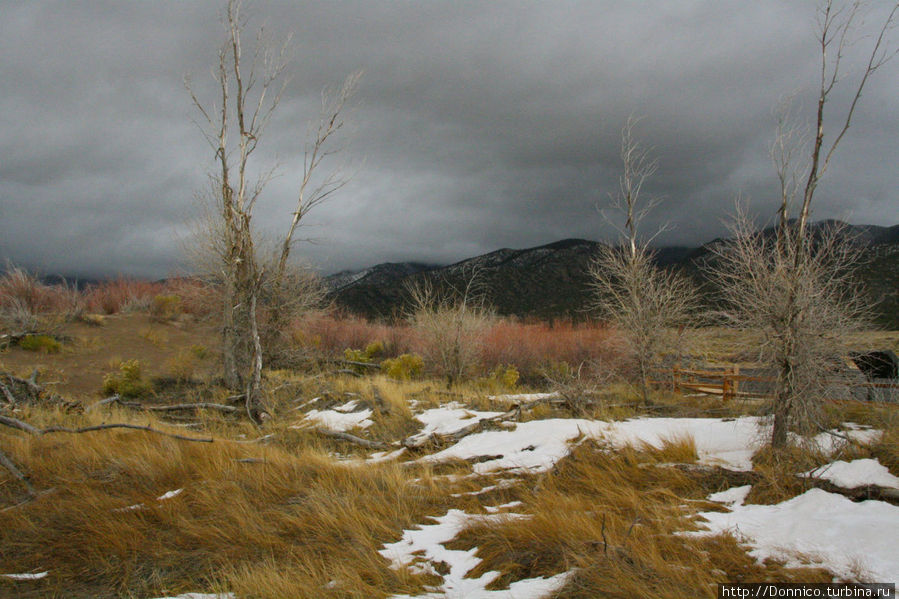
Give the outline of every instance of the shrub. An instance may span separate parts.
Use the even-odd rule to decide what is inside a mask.
[[[154,297],[150,307],[150,313],[153,318],[158,320],[165,321],[171,320],[177,317],[181,312],[181,300],[180,296],[173,294],[159,294]]]
[[[143,396],[152,392],[152,383],[142,377],[141,366],[139,360],[130,360],[121,363],[119,366],[119,372],[107,374],[104,378],[102,391],[106,394],[117,394],[125,398],[133,398]]]
[[[494,393],[498,393],[515,390],[520,376],[518,371],[513,365],[498,365],[491,371],[489,375],[478,380],[476,385],[489,392]]]
[[[424,368],[424,361],[422,357],[417,354],[410,354],[406,353],[401,355],[396,358],[386,359],[381,363],[381,367],[388,377],[397,380],[409,380],[420,375]]]
[[[39,351],[45,353],[58,353],[61,348],[61,344],[57,340],[50,336],[46,335],[27,335],[18,343],[21,348],[28,351]]]

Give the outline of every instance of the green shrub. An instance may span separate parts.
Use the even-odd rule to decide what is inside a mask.
[[[381,362],[381,367],[388,377],[398,380],[409,380],[420,375],[424,367],[424,361],[422,357],[417,354],[410,354],[406,353],[392,359],[388,359]]]
[[[150,313],[153,318],[160,320],[171,320],[178,316],[181,312],[181,300],[180,296],[172,294],[168,295],[164,294],[160,294],[155,296],[150,307]]]
[[[208,348],[203,345],[197,344],[190,347],[190,353],[196,358],[200,360],[204,360],[209,356],[209,352]]]
[[[58,353],[61,348],[61,344],[57,340],[50,336],[46,335],[25,335],[18,344],[21,348],[28,351],[39,351],[45,353]]]
[[[104,378],[103,385],[103,390],[104,394],[117,394],[125,398],[133,398],[143,396],[151,393],[153,389],[151,382],[143,378],[141,371],[141,366],[139,360],[130,360],[121,363],[119,367],[119,372],[107,374]]]

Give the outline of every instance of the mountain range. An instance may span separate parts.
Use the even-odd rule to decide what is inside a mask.
[[[445,266],[408,262],[379,264],[360,271],[338,273],[325,278],[336,305],[351,313],[378,319],[398,317],[404,313],[408,296],[406,289],[408,283],[424,277],[458,287],[474,272],[478,273],[479,286],[488,302],[502,315],[549,320],[560,318],[583,319],[589,315],[591,296],[589,268],[602,243],[583,239],[565,239],[550,244],[524,249],[501,249]],[[874,311],[876,325],[899,330],[899,226],[845,225],[845,233],[861,246],[864,259],[856,272]],[[698,264],[707,259],[711,245],[727,241],[719,238],[697,247],[664,247],[655,249],[655,261],[663,268],[680,269],[702,283],[708,283]],[[813,227],[833,225],[835,221],[822,221]]]

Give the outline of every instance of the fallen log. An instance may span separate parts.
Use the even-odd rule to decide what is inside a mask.
[[[341,440],[353,443],[360,446],[370,449],[375,449],[382,450],[388,447],[385,443],[367,440],[345,432],[328,430],[329,429],[316,428],[315,430],[320,434],[327,437]]]
[[[232,413],[237,411],[237,407],[214,403],[204,402],[193,403],[166,405],[141,405],[140,409],[151,411],[174,411],[198,409],[209,409]]]

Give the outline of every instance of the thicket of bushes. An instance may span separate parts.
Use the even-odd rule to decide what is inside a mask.
[[[23,269],[9,267],[0,278],[0,329],[13,333],[50,331],[63,322],[79,321],[102,325],[102,315],[139,312],[148,314],[155,320],[163,322],[185,317],[202,318],[219,316],[220,300],[215,289],[199,281],[184,278],[153,282],[122,278],[101,282],[79,290],[73,285],[44,283]],[[618,348],[618,337],[613,331],[597,322],[522,322],[508,318],[484,320],[466,377],[471,378],[501,380],[533,384],[542,382],[559,369],[576,369],[583,364],[600,365],[609,369],[620,367],[625,360]],[[373,322],[354,316],[324,309],[311,311],[290,323],[282,339],[293,347],[295,355],[318,359],[341,359],[378,364],[387,375],[397,379],[415,378],[427,374],[445,377],[436,344],[442,342],[440,338],[428,334],[410,320],[399,320],[394,323]],[[35,351],[58,351],[58,347],[38,343],[35,335]]]

